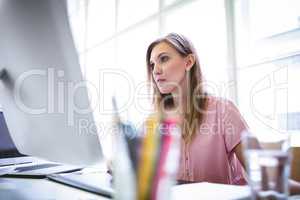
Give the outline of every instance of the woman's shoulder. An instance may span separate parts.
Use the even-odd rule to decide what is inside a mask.
[[[221,104],[219,103],[226,104],[234,102],[228,98],[217,96],[209,94],[208,93],[207,98],[208,102],[213,103],[217,103]]]
[[[221,105],[227,105],[234,104],[233,101],[227,98],[223,97],[221,97],[213,95],[207,95],[207,103],[209,106],[212,105],[218,106]]]
[[[228,99],[228,98],[211,95],[208,95],[207,98],[207,110],[210,111],[218,111],[223,112],[229,109],[234,108],[235,108],[235,105],[232,100]]]

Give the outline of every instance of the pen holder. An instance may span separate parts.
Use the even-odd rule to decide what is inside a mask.
[[[175,120],[168,119],[166,120],[160,120],[156,117],[152,117],[147,120],[144,125],[143,130],[136,134],[131,134],[134,133],[133,129],[123,124],[120,133],[117,137],[117,153],[115,163],[115,184],[116,194],[115,199],[133,199],[144,200],[148,199],[155,200],[166,200],[171,198],[171,186],[175,183],[175,179],[179,160],[180,146],[180,131]]]

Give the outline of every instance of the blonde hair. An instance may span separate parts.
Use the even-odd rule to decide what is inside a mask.
[[[191,42],[185,37],[179,34],[171,33],[166,36],[158,39],[152,42],[148,47],[146,55],[147,72],[148,80],[152,86],[153,90],[153,101],[154,107],[158,112],[162,113],[161,102],[164,108],[169,107],[174,107],[174,102],[172,94],[161,94],[158,89],[153,78],[152,73],[152,68],[150,63],[150,59],[153,48],[160,43],[165,42],[170,45],[183,57],[185,57],[191,54],[195,56],[195,62],[191,69],[187,71],[186,75],[187,87],[187,93],[186,110],[185,110],[182,128],[182,137],[186,142],[190,142],[196,133],[197,129],[203,121],[204,116],[204,112],[207,106],[207,95],[203,88],[203,83],[199,60],[195,50]]]

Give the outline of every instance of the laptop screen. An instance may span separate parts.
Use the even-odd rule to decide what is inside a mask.
[[[0,112],[0,159],[5,158],[9,158],[14,157],[25,156],[18,152],[18,151],[16,147],[13,142],[8,130],[4,117],[3,112]]]

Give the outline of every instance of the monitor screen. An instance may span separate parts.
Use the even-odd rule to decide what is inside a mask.
[[[87,83],[82,74],[76,49],[73,40],[69,23],[66,2],[61,0],[0,0],[0,71],[6,71],[0,75],[0,101],[11,138],[20,153],[56,162],[79,165],[92,165],[103,161],[102,150],[98,133],[95,129],[95,124],[88,96]],[[0,148],[10,150],[15,148],[6,137],[6,142],[0,143],[7,145]]]
[[[6,124],[5,119],[2,112],[0,112],[0,159],[5,158],[9,158],[14,157],[25,156],[20,153],[19,152],[13,142]]]

